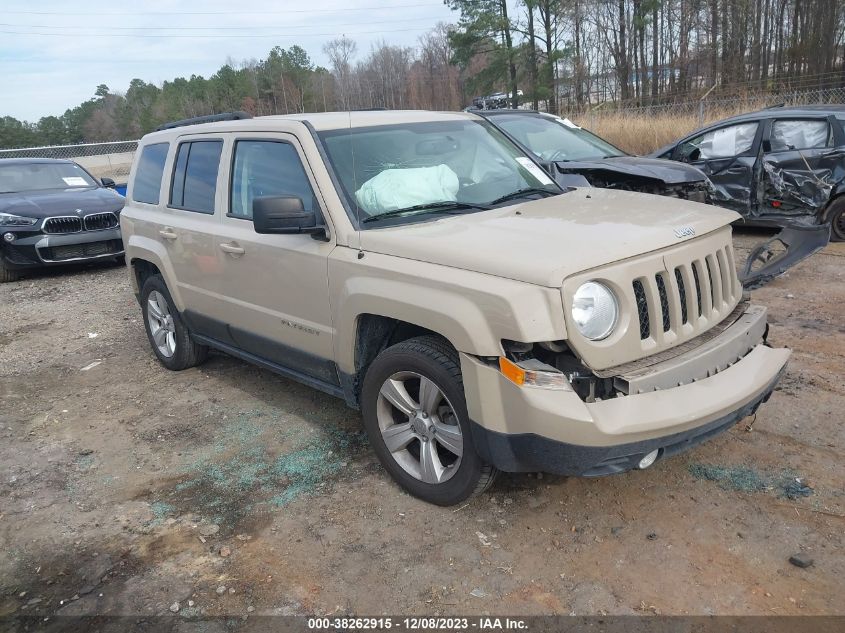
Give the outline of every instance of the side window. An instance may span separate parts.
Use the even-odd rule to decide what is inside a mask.
[[[828,146],[831,136],[828,122],[824,120],[808,120],[777,120],[773,122],[770,136],[771,152],[781,151],[823,148]]]
[[[159,143],[145,146],[142,150],[135,175],[132,198],[134,201],[151,204],[158,204],[160,190],[166,158],[169,148],[169,143]]]
[[[750,122],[722,128],[708,132],[692,139],[686,143],[697,148],[700,152],[700,159],[712,159],[734,157],[749,151],[753,145],[758,126],[758,122]]]
[[[297,196],[301,198],[306,211],[316,210],[317,205],[313,191],[296,149],[289,143],[281,141],[247,140],[240,140],[235,143],[230,196],[230,215],[246,219],[252,219],[252,204],[255,198],[269,196]]]
[[[204,213],[213,214],[217,179],[222,148],[222,141],[201,141],[184,142],[179,145],[174,170],[170,196],[170,205],[177,208]]]

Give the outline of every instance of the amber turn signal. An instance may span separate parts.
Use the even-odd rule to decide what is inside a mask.
[[[571,385],[563,373],[550,366],[533,359],[524,361],[530,368],[523,367],[504,357],[499,357],[499,369],[506,378],[518,386],[529,386],[560,390],[571,390]]]

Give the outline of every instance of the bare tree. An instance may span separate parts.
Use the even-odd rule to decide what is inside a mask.
[[[329,59],[333,73],[339,89],[339,109],[347,110],[351,108],[351,78],[352,73],[351,62],[357,51],[357,44],[349,38],[344,36],[332,40],[324,45],[323,50]]]

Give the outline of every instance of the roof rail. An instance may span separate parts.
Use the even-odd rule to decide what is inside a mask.
[[[230,112],[196,117],[165,123],[158,127],[155,131],[160,131],[180,127],[212,122],[236,120],[251,119],[252,115],[243,111]]]
[[[775,104],[770,106],[768,106],[765,108],[763,108],[767,110],[770,109],[781,108],[785,106],[785,103],[782,102],[782,103]]]

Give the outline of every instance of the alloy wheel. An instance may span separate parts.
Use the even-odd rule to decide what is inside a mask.
[[[459,469],[463,453],[464,440],[455,410],[441,389],[430,379],[417,373],[405,371],[394,373],[384,382],[379,393],[377,405],[377,420],[385,445],[395,461],[412,477],[429,484],[440,484],[450,479]]]
[[[149,295],[147,301],[147,318],[151,335],[155,346],[162,355],[168,358],[172,358],[176,351],[176,332],[174,320],[167,301],[160,292],[153,290]]]

